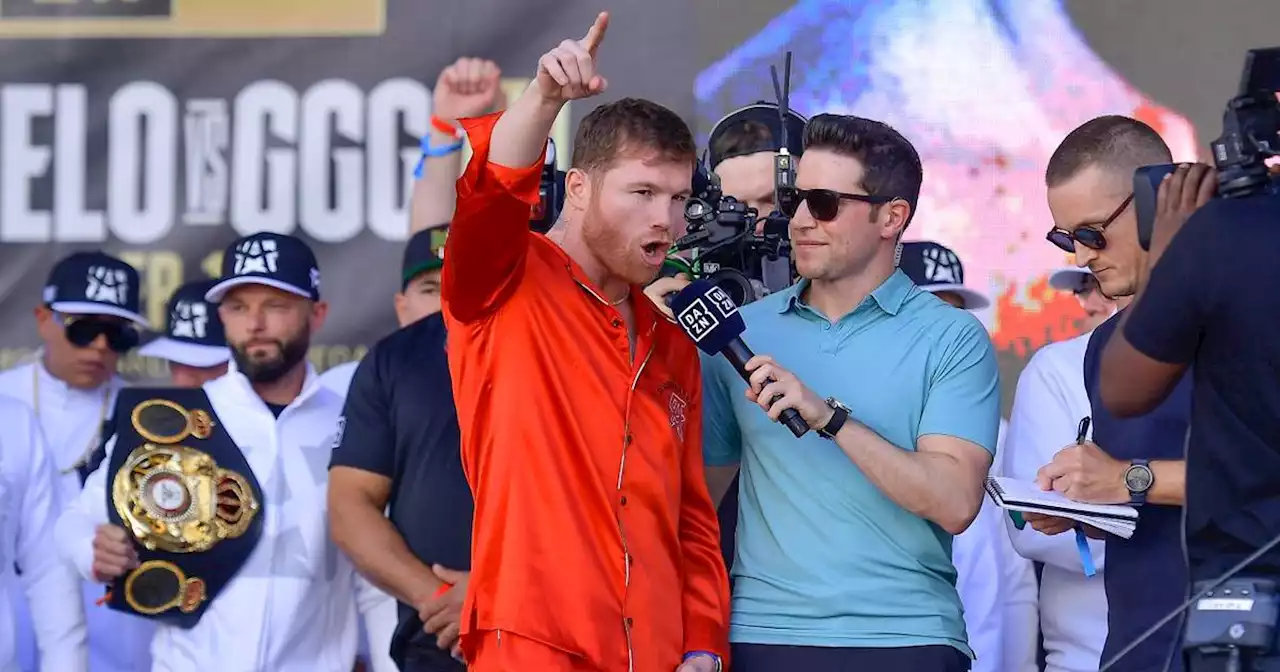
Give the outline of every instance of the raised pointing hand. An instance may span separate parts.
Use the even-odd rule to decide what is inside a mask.
[[[583,38],[579,40],[567,39],[541,57],[538,63],[536,81],[543,98],[559,102],[584,98],[601,93],[607,88],[607,80],[596,72],[596,53],[607,31],[609,19],[607,12],[601,12]]]

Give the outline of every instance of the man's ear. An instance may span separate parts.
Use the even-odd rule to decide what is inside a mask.
[[[42,305],[36,307],[33,311],[37,328],[37,332],[41,339],[47,341],[55,335],[53,331],[56,327],[54,320],[54,313],[49,307]]]
[[[315,301],[312,307],[312,312],[311,333],[314,334],[320,331],[324,326],[329,310],[329,305],[325,300]]]
[[[583,170],[576,168],[571,168],[566,172],[565,183],[565,191],[566,203],[570,205],[577,210],[586,210],[590,200],[592,189],[590,176]]]
[[[406,325],[407,299],[403,292],[397,292],[394,296],[394,308],[397,318],[397,324]]]
[[[903,233],[908,225],[912,210],[911,205],[902,199],[896,199],[881,206],[880,211],[882,234],[882,238],[887,239],[900,240]]]

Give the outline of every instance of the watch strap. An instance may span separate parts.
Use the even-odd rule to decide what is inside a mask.
[[[1154,485],[1154,473],[1150,467],[1150,460],[1143,458],[1136,458],[1131,461],[1130,466],[1125,475],[1126,487],[1129,491],[1130,497],[1129,505],[1139,507],[1145,505],[1147,501],[1147,497],[1150,487]],[[1147,488],[1139,491],[1128,488],[1128,470],[1135,467],[1141,467],[1146,469],[1150,478]]]
[[[823,438],[832,439],[848,419],[848,410],[844,407],[833,400],[828,400],[827,405],[833,409],[833,414],[826,425],[817,431]]]

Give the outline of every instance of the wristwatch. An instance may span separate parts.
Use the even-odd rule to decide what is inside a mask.
[[[826,405],[833,410],[833,415],[824,427],[817,430],[818,434],[826,439],[833,440],[836,434],[846,422],[850,414],[850,409],[833,397],[828,397],[825,401]]]
[[[1143,506],[1146,502],[1148,493],[1154,483],[1154,474],[1149,465],[1149,459],[1133,459],[1124,473],[1124,483],[1130,494],[1130,506]]]

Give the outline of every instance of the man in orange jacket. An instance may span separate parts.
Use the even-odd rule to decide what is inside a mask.
[[[694,345],[644,296],[641,286],[656,276],[682,219],[696,154],[691,131],[675,113],[650,101],[627,99],[598,107],[583,120],[577,134],[561,220],[547,236],[529,231],[531,206],[536,204],[547,136],[564,102],[601,93],[607,84],[596,69],[595,54],[609,21],[602,13],[582,40],[566,40],[540,59],[535,81],[505,113],[462,122],[474,154],[458,185],[458,203],[446,249],[442,290],[453,384],[462,435],[462,462],[475,499],[472,571],[462,615],[462,649],[475,672],[717,672],[728,649],[728,580],[719,551],[716,514],[704,484],[701,449],[700,370]]]

